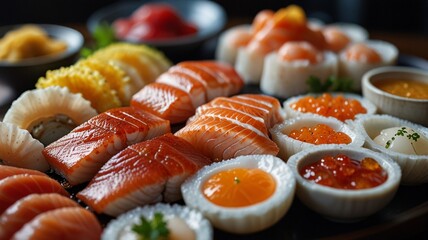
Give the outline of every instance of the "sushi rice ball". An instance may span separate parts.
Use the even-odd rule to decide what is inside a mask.
[[[269,54],[265,59],[263,72],[260,84],[262,92],[282,98],[286,98],[308,92],[309,88],[306,82],[309,77],[314,76],[323,80],[329,77],[337,74],[337,59],[335,54],[331,52],[317,50],[314,46],[307,42],[301,41],[286,42],[277,52]]]
[[[234,66],[236,59],[238,53],[238,49],[247,45],[250,40],[252,36],[251,25],[238,25],[227,30],[220,35],[218,45],[216,49],[215,55],[217,60],[228,63]]]
[[[398,49],[392,44],[384,41],[376,40],[366,40],[368,41],[354,43],[349,45],[342,51],[340,53],[338,58],[339,62],[339,78],[347,78],[353,80],[353,89],[357,91],[361,91],[362,76],[368,71],[377,67],[394,65],[396,63],[398,56]]]
[[[325,38],[327,43],[328,49],[336,53],[340,52],[342,50],[351,43],[358,42],[366,41],[368,38],[368,34],[367,30],[360,26],[356,24],[348,23],[342,23],[338,22],[333,24],[325,25],[322,30],[322,32]]]

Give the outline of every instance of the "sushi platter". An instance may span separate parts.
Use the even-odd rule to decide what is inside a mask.
[[[348,23],[323,24],[308,20],[300,6],[291,5],[277,11],[261,10],[250,24],[234,26],[223,30],[192,54],[169,56],[149,43],[166,34],[157,32],[145,43],[143,34],[132,29],[137,13],[150,12],[178,20],[172,6],[150,3],[135,11],[126,21],[110,23],[122,32],[116,41],[95,50],[72,65],[49,70],[36,81],[35,88],[20,92],[0,83],[0,239],[28,239],[39,234],[57,239],[61,231],[77,233],[63,239],[139,239],[143,236],[167,236],[179,239],[300,239],[410,238],[424,236],[428,217],[428,126],[425,119],[416,122],[380,113],[380,107],[367,100],[364,79],[369,71],[387,66],[400,66],[428,71],[428,62],[415,56],[403,55],[393,44],[380,40],[372,40],[364,27]],[[184,31],[191,26],[191,31],[182,36],[166,36],[173,39],[190,37],[198,32],[198,25],[180,19]],[[145,18],[140,14],[137,23],[144,24]],[[53,221],[60,222],[54,228],[48,223]],[[135,42],[135,33],[144,40]],[[179,10],[186,7],[179,0]]]

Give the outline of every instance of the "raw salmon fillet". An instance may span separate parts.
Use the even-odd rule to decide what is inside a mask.
[[[260,133],[238,121],[232,121],[229,119],[220,115],[216,116],[212,115],[201,115],[183,128],[176,132],[175,135],[184,139],[191,143],[194,147],[207,156],[213,161],[221,161],[242,155],[257,154],[268,154],[275,155],[280,151],[276,144],[265,135]]]
[[[46,176],[32,175],[28,175],[22,174],[8,177],[0,181],[0,214],[2,214],[7,208],[20,199],[31,194],[38,193],[57,193],[65,196],[69,196],[68,192],[62,187],[60,183]]]
[[[0,217],[0,239],[10,239],[15,233],[17,231],[28,222],[41,213],[51,210],[66,207],[79,207],[80,205],[76,202],[67,197],[61,195],[56,193],[47,193],[45,194],[32,194],[20,199],[8,208]]]
[[[47,176],[46,174],[37,170],[27,169],[17,167],[2,165],[0,165],[0,180],[10,176],[22,174],[35,175]]]
[[[26,224],[18,231],[14,235],[11,239],[13,240],[42,239],[75,240],[96,240],[100,239],[102,231],[102,227],[93,213],[81,207],[67,207],[48,211],[40,214]]]
[[[187,61],[181,62],[171,68],[165,73],[156,79],[156,83],[147,85],[132,97],[131,105],[148,111],[160,117],[168,120],[172,123],[180,123],[185,121],[194,114],[196,108],[213,99],[220,96],[229,96],[237,93],[243,88],[243,81],[231,65],[219,62],[205,60],[207,61]]]
[[[130,146],[113,157],[106,163],[88,185],[87,187],[77,194],[77,197],[98,213],[104,213],[109,215],[116,216],[135,207],[162,201],[171,202],[176,201],[182,198],[180,188],[185,179],[202,167],[211,163],[209,159],[197,151],[194,147],[184,140],[169,133],[162,136],[136,144]]]
[[[131,102],[131,106],[138,108],[151,113],[161,118],[169,120],[172,124],[182,122],[186,120],[194,114],[195,110],[189,93],[170,85],[155,82],[147,85],[133,96]]]
[[[54,170],[65,178],[71,185],[75,185],[89,181],[97,172],[105,162],[115,154],[132,144],[164,134],[171,131],[169,121],[162,119],[151,114],[131,107],[124,107],[110,110],[96,116],[81,125],[77,127],[68,134],[49,145],[44,149],[43,154]]]

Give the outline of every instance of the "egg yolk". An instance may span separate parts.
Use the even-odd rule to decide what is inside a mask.
[[[323,30],[323,34],[326,40],[328,47],[331,51],[338,52],[346,47],[351,41],[351,40],[346,34],[336,27],[328,27]]]
[[[216,173],[205,182],[202,187],[202,191],[205,197],[214,204],[224,207],[244,207],[259,203],[269,198],[274,193],[276,186],[276,182],[272,175],[260,169],[235,168]]]
[[[300,175],[309,180],[321,185],[342,189],[363,189],[375,187],[385,182],[387,178],[387,174],[376,160],[369,158],[364,158],[360,161],[352,159],[344,154],[342,154],[335,156],[325,156],[321,159],[300,169]]]
[[[327,93],[326,93],[318,97],[309,96],[301,98],[290,106],[293,109],[305,113],[314,113],[320,115],[329,117],[333,117],[341,121],[344,121],[350,119],[354,119],[357,114],[362,114],[368,112],[361,104],[358,100],[354,99],[347,99],[342,95],[338,95],[335,97]]]
[[[325,124],[318,124],[313,127],[304,127],[297,130],[293,130],[287,135],[290,137],[297,140],[317,145],[322,144],[347,144],[351,143],[351,138],[345,133],[341,132],[337,132],[329,126]]]
[[[379,63],[383,60],[382,59],[378,52],[377,52],[373,49],[365,44],[361,43],[356,43],[347,48],[345,54],[346,59],[350,61],[360,62],[367,63]]]
[[[307,60],[310,64],[314,64],[319,63],[322,59],[322,54],[313,46],[309,43],[305,42],[287,42],[280,48],[278,53],[280,58],[283,60],[288,61]]]

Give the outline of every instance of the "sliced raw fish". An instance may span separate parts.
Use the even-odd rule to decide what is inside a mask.
[[[77,240],[97,240],[101,238],[102,228],[95,215],[89,211],[81,207],[66,207],[45,212],[38,215],[32,220],[23,226],[12,238],[12,240],[43,239]]]
[[[76,202],[69,198],[56,193],[47,193],[45,194],[32,194],[20,199],[8,208],[0,217],[0,239],[9,239],[23,226],[28,222],[41,213],[51,210],[66,207],[79,207],[80,205]]]
[[[185,121],[196,112],[195,111],[190,94],[176,87],[162,83],[155,82],[147,85],[134,95],[131,101],[131,105],[135,107],[151,113],[161,118],[169,120],[172,124]]]
[[[60,183],[51,178],[46,176],[32,175],[21,174],[8,177],[4,179],[0,180],[0,214],[2,214],[7,208],[20,199],[31,194],[36,193],[58,193],[65,196],[69,196],[68,192],[62,187]]]
[[[96,116],[76,128],[68,134],[46,147],[43,151],[45,157],[57,173],[64,177],[71,185],[79,184],[90,180],[107,160],[127,146],[135,143],[161,135],[170,131],[170,126],[168,121],[157,117],[149,113],[130,107],[123,107],[110,110]]]
[[[183,181],[202,167],[211,163],[209,159],[200,153],[190,144],[184,140],[169,133],[159,137],[139,143],[130,146],[113,157],[106,163],[88,185],[87,187],[77,194],[77,197],[98,213],[104,213],[109,215],[116,216],[137,206],[163,201],[172,202],[181,199],[181,194],[180,187]]]
[[[10,176],[22,174],[34,175],[38,175],[47,176],[46,174],[37,170],[28,169],[16,167],[8,166],[4,165],[0,165],[0,180]]]

